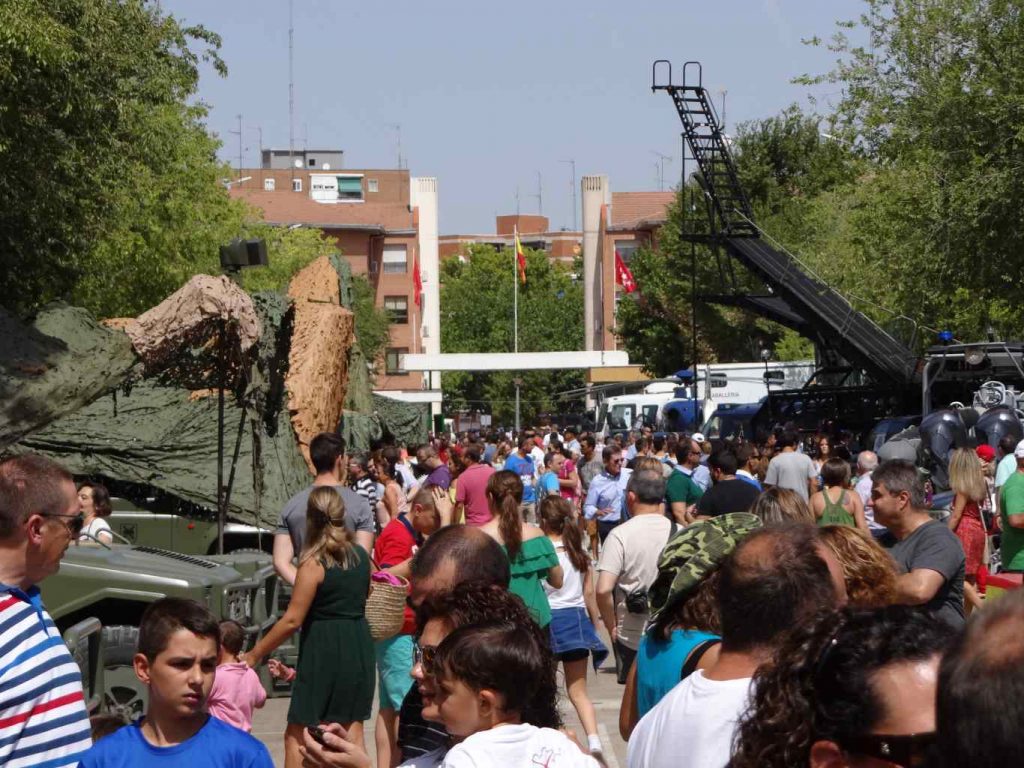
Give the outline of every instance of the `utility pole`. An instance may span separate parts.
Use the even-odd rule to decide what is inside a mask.
[[[572,227],[573,231],[577,231],[577,214],[576,165],[574,159],[559,161],[571,165],[571,180],[570,184],[572,199]]]
[[[293,13],[294,0],[289,0],[288,58],[289,90],[289,165],[292,182],[292,188],[294,189],[295,168],[294,163],[294,68],[293,63],[294,55],[293,40],[294,36]]]
[[[242,176],[243,160],[243,139],[242,118],[242,114],[237,114],[236,117],[238,122],[238,126],[237,130],[231,130],[230,133],[238,136],[238,177],[240,180]]]

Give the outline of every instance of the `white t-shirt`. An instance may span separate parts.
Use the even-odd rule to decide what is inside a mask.
[[[106,543],[111,543],[113,539],[110,525],[102,517],[94,517],[87,527],[83,528],[78,538],[79,542],[89,542],[100,541]]]
[[[668,540],[672,527],[672,522],[662,514],[642,514],[632,518],[612,530],[604,542],[597,570],[617,575],[617,587],[622,597],[637,589],[649,589],[657,577],[659,557]],[[637,650],[649,614],[628,612],[623,598],[616,606],[618,640],[629,649]]]
[[[723,768],[729,763],[736,724],[749,702],[750,678],[725,681],[707,680],[700,669],[677,685],[639,721],[630,738],[627,751],[627,768]]]
[[[438,768],[442,763],[448,750],[447,746],[443,746],[431,751],[412,758],[400,764],[397,768]]]
[[[475,733],[450,749],[440,765],[445,768],[601,768],[596,759],[585,753],[563,733],[549,728],[540,728],[527,724],[501,726]]]
[[[548,598],[549,605],[551,609],[586,607],[583,592],[583,579],[581,573],[575,569],[562,543],[554,544],[559,563],[563,571],[563,586],[559,589],[555,589],[543,580],[542,585]]]

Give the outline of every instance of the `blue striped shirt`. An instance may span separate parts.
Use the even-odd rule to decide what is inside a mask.
[[[0,764],[8,768],[59,768],[77,765],[81,756],[91,745],[90,726],[85,706],[80,671],[63,641],[52,619],[43,607],[38,588],[34,586],[26,591],[14,586],[0,585]]]

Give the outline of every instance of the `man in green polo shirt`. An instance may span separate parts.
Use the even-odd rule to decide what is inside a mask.
[[[1024,572],[1024,439],[1018,443],[1014,452],[1017,468],[1001,487],[1000,502],[1000,517],[1002,525],[1001,555],[1003,570],[1007,571]]]
[[[673,470],[667,482],[666,497],[672,515],[678,524],[684,526],[692,522],[696,504],[703,495],[703,491],[693,480],[690,474],[685,473],[678,468]],[[676,459],[680,468],[684,467],[691,470],[699,464],[701,454],[700,445],[691,439],[682,439],[679,443],[676,450]]]

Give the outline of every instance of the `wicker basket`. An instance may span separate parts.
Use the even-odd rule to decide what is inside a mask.
[[[404,578],[401,585],[392,585],[385,582],[371,581],[371,590],[366,602],[365,615],[370,628],[372,638],[376,641],[386,639],[397,635],[400,631],[404,622],[404,614],[409,583]]]

